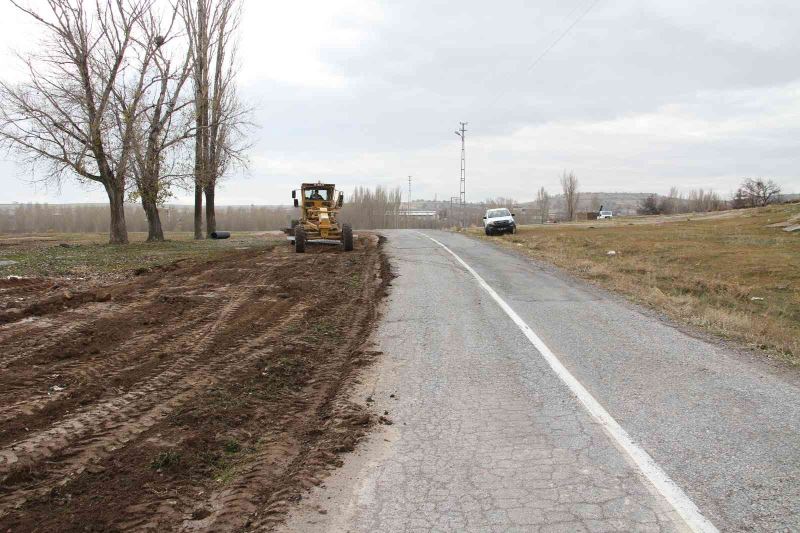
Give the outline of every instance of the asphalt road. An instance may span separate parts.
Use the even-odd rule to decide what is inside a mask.
[[[613,433],[566,384],[499,303],[501,299],[533,333],[641,451],[654,460],[653,468],[673,481],[684,500],[720,531],[800,531],[800,388],[796,373],[768,364],[760,358],[686,332],[618,298],[510,252],[461,235],[425,230],[463,260],[474,273],[436,242],[415,231],[388,231],[386,248],[397,276],[376,339],[383,356],[363,385],[377,409],[388,411],[393,424],[377,434],[288,519],[287,531],[698,531],[675,502]],[[474,276],[478,274],[497,295],[495,299]]]

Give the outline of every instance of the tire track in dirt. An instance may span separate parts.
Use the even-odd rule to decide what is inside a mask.
[[[292,479],[305,489],[320,483],[325,474],[327,465],[336,460],[333,452],[352,447],[354,442],[344,444],[335,441],[320,445],[326,432],[314,427],[310,430],[316,438],[309,439],[307,426],[298,431],[298,438],[273,446],[265,446],[248,466],[247,471],[231,486],[212,495],[208,504],[215,510],[209,516],[200,521],[187,520],[182,523],[182,531],[223,531],[236,530],[246,527],[268,527],[282,520],[289,506],[293,491],[279,491],[264,499],[270,485],[275,485],[276,474],[282,484],[291,486]],[[318,373],[329,378],[323,392],[315,397],[303,389],[292,399],[298,413],[303,411],[317,413],[330,431],[342,431],[341,426],[365,424],[365,414],[360,406],[354,406],[339,396],[355,376],[346,354],[359,353],[364,350],[371,324],[377,315],[374,299],[376,287],[389,281],[390,275],[387,264],[382,264],[379,256],[363,266],[363,274],[368,281],[362,285],[348,320],[350,326],[335,349],[343,355],[341,359],[331,358]],[[287,414],[282,423],[289,424],[298,415]]]
[[[23,425],[29,429],[37,429],[37,424],[28,423],[28,419],[35,420],[39,412],[47,410],[50,420],[39,420],[40,424],[51,423],[69,408],[112,393],[126,390],[148,376],[160,373],[173,362],[168,354],[180,353],[188,341],[202,335],[198,331],[204,324],[207,318],[199,316],[176,328],[169,330],[167,338],[159,336],[152,327],[147,333],[134,332],[117,347],[97,357],[78,358],[59,362],[49,371],[20,383],[7,385],[7,394],[0,395],[0,403],[8,396],[17,396],[20,390],[38,390],[43,392],[22,401],[8,403],[0,409],[0,424],[17,419],[17,426]],[[82,394],[80,390],[97,383],[107,384],[102,389],[93,387],[94,394]],[[214,305],[209,303],[195,308],[195,312],[205,312]],[[158,353],[152,354],[142,363],[140,354],[151,352],[157,348]],[[0,444],[8,440],[5,434],[0,437]],[[52,385],[57,385],[64,390],[51,390]],[[66,401],[65,405],[54,405]]]
[[[0,464],[0,477],[12,473],[12,478],[6,478],[6,483],[16,481],[15,476],[33,475],[36,481],[33,487],[15,491],[7,496],[0,492],[0,519],[12,508],[18,507],[29,499],[49,492],[53,486],[63,484],[101,460],[162,420],[201,391],[224,380],[237,369],[230,366],[226,357],[201,367],[196,366],[197,357],[186,357],[178,367],[157,377],[146,386],[88,410],[45,432],[0,451],[0,459],[10,460]],[[266,335],[257,338],[244,347],[245,351],[264,346],[280,333],[272,331]],[[49,465],[44,480],[34,473],[34,468],[47,460]],[[258,352],[237,360],[243,365],[262,353]],[[286,304],[287,308],[275,310],[287,314],[286,321],[292,320],[288,309],[291,304]],[[231,306],[228,311],[235,312],[235,306]],[[187,374],[190,368],[197,369]],[[178,380],[172,378],[183,376]]]
[[[40,371],[30,376],[28,368],[22,369],[23,376],[5,375],[0,379],[0,384],[6,392],[0,396],[0,420],[6,424],[5,430],[0,436],[0,444],[22,430],[38,428],[29,421],[35,419],[37,411],[47,408],[48,420],[40,419],[39,424],[51,423],[66,410],[106,395],[107,391],[93,387],[94,394],[80,394],[86,384],[103,383],[123,391],[132,385],[126,374],[135,374],[134,379],[140,380],[170,364],[171,354],[180,353],[182,345],[201,337],[206,333],[202,328],[208,319],[208,312],[218,303],[208,298],[189,297],[193,319],[181,314],[181,321],[164,334],[159,325],[149,325],[145,332],[137,328],[153,309],[152,301],[141,303],[134,302],[111,320],[106,317],[88,321],[78,328],[91,338],[95,331],[117,328],[124,332],[119,337],[121,344],[115,346],[106,342],[102,348],[78,345],[79,354],[66,359],[59,359],[61,350],[59,346],[40,352],[36,357],[45,361],[56,359],[53,365],[39,365]],[[158,308],[172,305],[174,298],[157,288],[150,292],[150,296],[159,300]],[[5,403],[6,397],[19,397],[19,390],[38,390],[42,392],[23,401]],[[158,344],[158,356],[144,358],[148,363],[142,364],[142,355],[152,349]],[[66,390],[56,391],[48,390],[55,384]],[[8,421],[18,418],[16,427],[9,427]],[[71,400],[63,405],[56,405],[68,395]],[[73,335],[80,340],[81,335],[77,332]]]
[[[237,264],[248,267],[226,292],[220,282],[236,269],[220,272],[210,265],[196,265],[169,282],[194,294],[216,289],[227,294],[228,321],[215,317],[215,327],[201,321],[171,339],[163,351],[181,351],[172,358],[182,361],[193,348],[202,354],[189,369],[172,369],[172,361],[127,391],[100,400],[69,413],[50,428],[35,432],[45,450],[28,450],[48,457],[10,469],[11,483],[0,483],[0,530],[26,531],[58,529],[62,532],[92,530],[213,531],[239,529],[249,522],[254,527],[268,527],[278,519],[303,488],[318,483],[327,469],[338,463],[337,453],[350,450],[371,422],[363,407],[347,404],[342,391],[369,359],[362,346],[369,334],[389,273],[376,245],[364,239],[352,254],[315,252],[299,257],[284,250],[274,256],[240,254]],[[206,456],[225,442],[226,434],[234,436],[243,447],[221,484],[207,471]],[[158,449],[183,448],[187,475],[167,469],[162,475],[148,467]],[[103,420],[78,419],[79,415],[102,412]],[[161,373],[173,372],[173,377],[156,382]],[[205,329],[209,330],[203,343],[194,342]],[[70,427],[68,422],[81,422],[84,427]],[[47,431],[58,428],[67,434]]]
[[[41,279],[0,280],[0,301],[12,299],[19,290],[29,297],[24,306],[0,311],[0,341],[6,348],[0,356],[0,369],[6,368],[23,357],[32,356],[60,346],[69,335],[79,335],[77,330],[87,326],[86,319],[90,322],[97,318],[94,313],[108,301],[127,311],[134,311],[138,301],[146,306],[154,296],[165,289],[175,288],[174,283],[175,276],[158,277],[149,287],[142,287],[147,280],[147,276],[111,286],[107,285],[87,288],[85,281],[76,282]],[[198,278],[207,275],[207,262],[190,265],[182,270],[182,282],[197,285]],[[158,273],[170,273],[176,271],[183,259],[152,270]],[[11,287],[1,290],[5,284]]]
[[[203,387],[215,382],[228,361],[219,359],[224,353],[206,353],[217,337],[231,328],[241,329],[241,318],[230,325],[225,324],[262,289],[262,285],[255,285],[251,282],[265,273],[255,271],[245,278],[246,288],[229,293],[230,300],[199,335],[184,339],[181,344],[193,343],[188,352],[169,364],[170,368],[136,388],[120,396],[80,410],[52,427],[4,448],[0,449],[0,477],[5,477],[6,482],[29,475],[37,465],[57,457],[68,450],[69,456],[56,468],[48,471],[48,478],[81,470],[89,462],[96,461],[103,450],[112,451],[152,425]],[[40,481],[34,491],[16,491],[10,500],[4,495],[0,495],[0,517],[9,504],[17,505],[32,495],[40,493],[49,487]],[[284,314],[291,303],[279,299],[274,312]],[[256,318],[244,315],[249,323]],[[204,361],[202,356],[218,358]],[[285,267],[287,263],[279,263],[276,267]]]
[[[298,257],[285,248],[274,254],[239,254],[226,265],[194,264],[163,283],[195,295],[215,290],[224,294],[222,314],[184,328],[181,334],[160,336],[163,346],[147,338],[144,343],[175,354],[126,391],[107,390],[107,396],[70,412],[50,426],[1,449],[0,472],[9,472],[0,486],[0,530],[27,531],[57,529],[63,532],[86,530],[169,530],[204,531],[235,530],[247,525],[267,527],[282,516],[286,506],[305,487],[319,482],[327,469],[339,462],[337,454],[351,448],[371,422],[363,407],[348,404],[342,392],[369,358],[362,346],[376,317],[378,303],[390,274],[374,240],[363,239],[351,255],[323,250]],[[167,469],[162,474],[148,467],[159,449],[182,448],[187,474]],[[230,434],[243,446],[230,467],[224,467],[228,452],[213,452],[225,443]],[[124,364],[139,366],[147,351],[142,349],[113,367],[110,372],[125,372]],[[223,482],[215,481],[215,468],[229,468]],[[207,463],[214,453],[222,453],[223,463]],[[200,315],[187,312],[183,320],[196,320]],[[17,455],[13,466],[7,452]]]
[[[169,277],[161,280],[147,292],[140,293],[134,283],[116,291],[118,302],[110,304],[116,306],[101,313],[88,314],[84,308],[59,313],[54,317],[31,317],[39,322],[47,321],[50,329],[44,343],[35,328],[17,333],[25,339],[15,346],[7,338],[4,342],[12,355],[15,347],[18,352],[14,357],[26,356],[42,364],[24,366],[0,375],[0,413],[4,413],[0,419],[9,420],[19,406],[6,402],[3,393],[16,398],[18,389],[28,390],[38,388],[43,391],[55,384],[63,386],[65,381],[78,385],[101,377],[110,382],[128,369],[124,367],[115,372],[116,366],[127,365],[145,351],[147,342],[165,344],[164,330],[153,324],[147,333],[130,325],[135,325],[152,310],[153,300],[156,296],[168,305],[174,303],[185,304],[184,299],[191,300],[190,313],[196,316],[194,320],[182,313],[176,325],[166,333],[173,337],[182,331],[208,320],[206,311],[217,304],[202,287],[193,287],[194,294],[180,294],[181,286],[176,286]],[[123,329],[129,337],[120,345],[94,346],[96,339],[86,344],[86,337],[91,338],[95,331]],[[64,397],[69,391],[44,392],[37,398],[22,402],[32,411],[51,401]],[[186,270],[190,274],[180,281],[197,282],[198,278],[209,275],[205,269],[195,267]],[[84,339],[84,345],[66,342],[70,338]],[[65,321],[52,331],[53,318]],[[67,357],[63,356],[66,348],[79,353]],[[216,296],[227,287],[215,287]],[[53,383],[54,375],[63,383]],[[84,307],[96,307],[91,303]],[[78,317],[71,313],[81,313]]]

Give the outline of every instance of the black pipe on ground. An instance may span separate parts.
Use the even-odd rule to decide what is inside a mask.
[[[211,238],[214,239],[228,239],[231,235],[229,231],[216,231],[211,233]]]

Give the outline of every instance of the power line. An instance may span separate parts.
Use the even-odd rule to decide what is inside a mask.
[[[600,0],[594,0],[585,11],[580,14],[571,25],[567,27],[565,31],[542,52],[527,69],[527,73],[530,73],[533,69],[545,56],[553,48],[595,7]]]
[[[568,35],[571,30],[598,4],[600,0],[595,0],[589,4],[589,5],[557,38],[540,53],[528,67],[525,74],[529,74],[553,48]],[[501,92],[492,100],[491,104],[496,103],[507,91],[507,89],[501,89]],[[574,8],[567,18],[571,17],[576,10]]]

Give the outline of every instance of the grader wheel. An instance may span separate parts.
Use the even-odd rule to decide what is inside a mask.
[[[305,253],[306,237],[306,233],[304,229],[301,225],[297,225],[294,229],[295,241],[295,251],[298,253]]]
[[[352,251],[354,247],[353,238],[353,232],[351,224],[347,223],[342,225],[342,243],[344,251]]]

